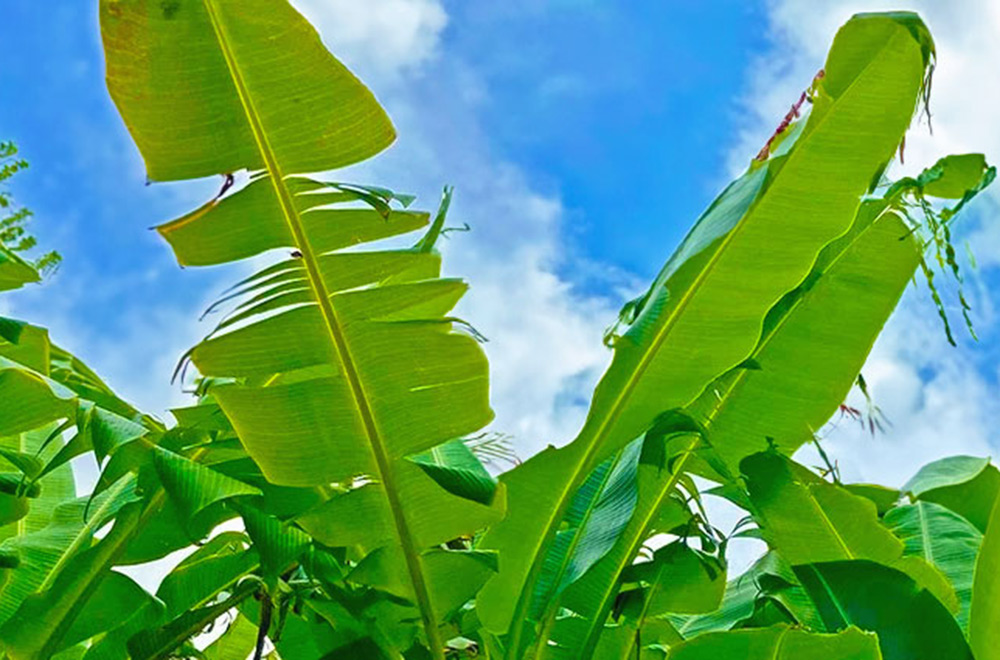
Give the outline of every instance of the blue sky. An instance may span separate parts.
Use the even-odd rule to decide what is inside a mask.
[[[836,27],[854,11],[886,4],[803,0],[685,2],[574,0],[443,1],[433,0],[300,0],[293,2],[315,21],[329,46],[371,85],[395,119],[401,138],[389,152],[340,176],[418,193],[428,208],[445,182],[459,186],[453,220],[472,224],[472,232],[452,235],[444,248],[449,270],[474,284],[462,311],[489,337],[498,430],[512,433],[523,453],[571,438],[608,357],[599,336],[620,305],[655,273],[703,207],[757,149],[821,63]],[[175,359],[209,328],[195,320],[207,301],[250,266],[181,271],[150,226],[191,209],[218,190],[218,181],[146,186],[142,163],[106,93],[94,0],[6,0],[0,14],[0,91],[0,138],[17,140],[32,169],[16,178],[13,193],[38,216],[33,228],[44,247],[61,250],[65,264],[49,283],[0,299],[0,311],[52,328],[54,340],[77,352],[129,398],[156,413],[185,400],[168,380]],[[952,453],[990,453],[1000,418],[997,383],[1000,234],[996,192],[975,204],[961,231],[975,246],[981,269],[969,280],[982,342],[949,349],[922,290],[910,291],[865,370],[894,427],[885,437],[870,440],[854,429],[839,428],[830,440],[849,477],[900,482],[924,460]],[[992,74],[987,63],[1000,61],[1000,14],[988,0],[967,0],[968,11],[960,15],[929,1],[909,4],[926,11],[942,55],[935,87],[936,135],[916,126],[906,162],[928,164],[946,151],[985,150],[994,163],[1000,159],[1000,132],[994,124],[1000,97],[978,83]]]

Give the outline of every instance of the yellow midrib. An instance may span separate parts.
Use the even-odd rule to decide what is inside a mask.
[[[248,123],[273,185],[284,217],[298,249],[307,272],[309,283],[350,389],[351,395],[361,418],[395,524],[432,654],[437,659],[443,660],[443,642],[440,636],[414,538],[403,513],[395,482],[391,461],[378,428],[368,399],[342,329],[342,325],[333,306],[319,267],[318,260],[308,240],[292,196],[284,182],[284,176],[246,86],[236,58],[229,45],[228,37],[215,7],[216,0],[203,0],[204,4]]]

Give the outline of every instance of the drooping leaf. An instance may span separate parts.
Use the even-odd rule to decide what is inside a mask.
[[[33,533],[7,539],[0,547],[16,552],[21,557],[21,564],[0,590],[0,623],[9,621],[23,601],[31,595],[50,589],[65,567],[76,554],[91,547],[95,532],[114,517],[126,505],[136,500],[134,479],[125,478],[90,502],[89,498],[81,498],[62,504],[54,509],[51,520],[46,527]],[[0,627],[0,637],[5,629]]]
[[[156,470],[166,491],[178,504],[187,517],[192,518],[211,505],[235,497],[260,496],[260,490],[230,477],[186,457],[159,447],[155,447],[153,453]]]
[[[948,579],[954,588],[960,603],[957,619],[963,630],[967,629],[971,601],[973,572],[983,535],[965,519],[942,506],[930,502],[918,501],[913,504],[896,507],[887,512],[884,520],[889,529],[904,541],[906,555],[921,557],[941,571]]]
[[[905,545],[879,521],[876,508],[870,500],[853,495],[840,486],[825,482],[805,468],[776,453],[764,452],[744,459],[741,464],[757,520],[769,545],[792,565],[843,560],[866,559],[899,569],[935,594],[947,609],[956,612],[960,609],[954,588],[939,571],[918,555],[904,555]]]
[[[276,518],[262,512],[254,506],[242,503],[237,506],[243,519],[248,534],[260,558],[260,564],[267,583],[273,584],[277,577],[281,573],[304,552],[310,540],[305,533],[293,526],[284,525]]]
[[[39,282],[41,277],[37,270],[28,262],[0,243],[0,291],[7,291],[20,288],[26,284]]]
[[[111,571],[101,582],[96,591],[68,629],[63,644],[71,646],[117,627],[125,617],[144,608],[155,600],[152,596],[130,578],[120,573]]]
[[[4,396],[0,399],[0,437],[13,435],[34,429],[58,419],[73,416],[76,405],[74,394],[57,383],[4,357],[0,357],[0,391],[4,392]]]
[[[877,563],[864,560],[853,560],[795,566],[796,574],[814,601],[828,629],[835,632],[853,626],[877,633],[880,649],[885,660],[937,660],[944,658],[959,660],[973,660],[972,653],[956,621],[934,596],[920,587],[904,573]]]
[[[209,541],[175,567],[162,581],[155,595],[166,604],[168,616],[175,617],[189,610],[201,606],[258,566],[259,562],[256,550],[247,548],[247,536],[237,532],[223,532]]]
[[[50,586],[26,597],[12,617],[0,627],[0,637],[5,642],[7,652],[12,660],[39,660],[47,658],[66,647],[65,640],[89,599],[97,593],[110,574],[115,561],[139,527],[142,509],[140,502],[130,502],[119,511],[110,532],[99,541],[88,548],[67,556],[65,566],[56,566]]]
[[[419,466],[441,487],[456,496],[475,501],[487,506],[492,504],[497,485],[495,480],[462,440],[453,440],[426,451],[407,458]]]
[[[966,456],[954,456],[935,461],[924,466],[901,489],[918,499],[942,505],[959,514],[985,533],[990,517],[992,503],[1000,492],[1000,470],[991,464],[989,459]]]

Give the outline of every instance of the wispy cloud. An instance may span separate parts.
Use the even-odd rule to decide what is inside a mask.
[[[370,75],[391,76],[412,72],[438,54],[441,34],[448,22],[448,15],[439,0],[369,0],[365,2],[354,0],[298,0],[293,3],[317,28],[330,49],[366,78]]]

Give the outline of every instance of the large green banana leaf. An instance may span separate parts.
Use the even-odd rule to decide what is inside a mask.
[[[474,338],[455,331],[449,312],[467,288],[461,281],[438,278],[439,258],[423,243],[415,250],[341,251],[345,248],[411,231],[427,224],[427,215],[388,208],[389,196],[291,175],[340,167],[373,156],[393,141],[393,128],[371,93],[325,50],[313,28],[283,0],[180,0],[166,4],[147,0],[101,0],[101,16],[109,89],[142,153],[152,179],[187,179],[248,169],[257,172],[248,186],[160,229],[184,264],[224,263],[280,247],[295,251],[292,258],[261,273],[248,287],[249,299],[190,355],[202,375],[231,379],[211,390],[265,476],[274,484],[305,487],[364,482],[352,497],[365,500],[366,508],[330,507],[325,516],[364,516],[371,525],[363,550],[399,560],[406,578],[406,596],[417,606],[432,656],[442,658],[444,645],[437,627],[446,603],[437,603],[427,574],[461,558],[425,554],[425,550],[499,519],[503,506],[502,493],[489,506],[449,494],[409,456],[478,429],[490,420],[486,359]]]
[[[993,176],[993,171],[978,154],[946,157],[914,179],[906,179],[891,185],[882,197],[863,200],[850,231],[822,249],[806,281],[784,296],[765,317],[763,333],[750,361],[718,379],[689,409],[690,414],[707,427],[711,444],[730,470],[736,473],[743,458],[773,445],[789,456],[811,439],[844,400],[879,333],[920,263],[921,251],[914,228],[904,223],[901,215],[911,203],[929,204],[933,193],[957,197],[974,196]],[[975,168],[947,168],[947,163],[975,161]],[[918,183],[935,175],[933,186]]]
[[[912,116],[930,57],[930,35],[915,16],[893,14],[855,17],[837,35],[822,78],[816,82],[812,110],[795,142],[730,185],[705,213],[643,299],[632,305],[623,319],[624,331],[614,340],[615,359],[596,390],[587,423],[575,441],[561,450],[546,450],[504,478],[510,492],[511,515],[487,534],[486,545],[501,550],[505,559],[499,577],[488,583],[477,602],[484,624],[493,631],[511,630],[511,650],[519,646],[533,583],[537,580],[545,555],[575,489],[601,460],[644,432],[660,412],[690,403],[711,380],[751,355],[769,308],[807,276],[819,251],[826,243],[849,230],[861,198],[892,156]]]
[[[865,201],[850,232],[823,249],[806,283],[784,297],[767,316],[765,332],[751,358],[756,368],[738,367],[715,382],[689,409],[691,415],[706,424],[708,442],[729,466],[750,452],[767,446],[766,437],[777,437],[781,446],[792,450],[835,410],[850,387],[874,339],[913,275],[919,256],[910,232],[897,216],[885,213],[885,200]],[[610,554],[585,579],[590,596],[576,601],[581,615],[592,619],[591,644],[595,643],[617,593],[617,576],[633,561],[635,554],[651,533],[650,522],[673,484],[655,475],[640,480],[637,514]],[[831,343],[813,341],[816,336],[826,337]],[[800,396],[803,387],[811,394],[807,397]]]

